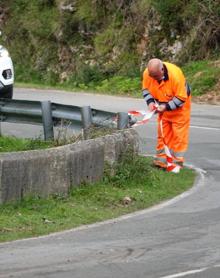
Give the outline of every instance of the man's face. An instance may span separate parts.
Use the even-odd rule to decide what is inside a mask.
[[[149,72],[149,76],[158,81],[159,81],[163,80],[164,76],[164,69],[163,67],[159,69],[154,71]]]

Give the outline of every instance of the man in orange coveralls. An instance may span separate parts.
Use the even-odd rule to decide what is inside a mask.
[[[150,60],[143,74],[143,96],[151,112],[155,107],[155,103],[158,103],[157,111],[159,112],[158,120],[162,119],[163,137],[162,136],[160,125],[158,121],[158,136],[156,150],[156,156],[154,163],[157,167],[167,168],[167,161],[164,147],[164,143],[167,145],[173,158],[173,163],[182,166],[184,161],[184,156],[188,146],[189,129],[190,121],[190,110],[191,102],[190,89],[180,68],[173,64],[161,61],[160,59],[155,58]]]

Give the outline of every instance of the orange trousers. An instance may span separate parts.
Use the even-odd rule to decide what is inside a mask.
[[[160,115],[158,115],[158,133],[156,151],[156,158],[155,160],[157,164],[163,167],[166,167],[166,157],[165,150],[164,146],[167,145],[174,160],[174,163],[182,165],[184,161],[184,156],[188,147],[189,134],[190,118],[190,109],[184,110],[178,110],[173,111],[167,111]],[[162,121],[162,131],[161,126],[160,121]]]

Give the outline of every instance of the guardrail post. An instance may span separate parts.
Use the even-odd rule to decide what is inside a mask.
[[[88,137],[88,131],[92,124],[92,114],[91,107],[89,106],[84,106],[82,107],[81,108],[82,125],[83,127],[83,135],[84,139],[87,139]]]
[[[52,113],[52,109],[51,102],[49,101],[42,101],[41,104],[42,113],[42,117],[44,132],[44,139],[47,140],[53,140],[54,138],[53,124]]]
[[[3,117],[1,113],[0,117],[0,138],[2,135],[2,123]],[[1,108],[0,111],[1,112]]]
[[[1,99],[0,113],[0,136],[2,136],[2,122],[4,118],[1,112],[2,112],[1,109],[1,108],[4,104],[3,100]]]
[[[117,128],[118,129],[124,129],[128,127],[128,123],[129,119],[128,114],[124,112],[120,112],[116,115],[118,115]]]

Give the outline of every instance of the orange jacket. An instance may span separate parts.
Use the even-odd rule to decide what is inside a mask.
[[[170,111],[166,111],[164,114],[164,118],[168,112],[169,116],[171,113],[174,117],[174,114],[181,114],[180,112],[188,111],[189,115],[190,105],[190,98],[187,93],[187,84],[184,75],[179,67],[173,64],[166,62],[162,62],[165,66],[165,78],[160,83],[156,80],[149,76],[148,69],[145,69],[143,76],[143,80],[142,89],[147,90],[154,99],[160,103],[168,103],[175,98],[177,98],[184,103],[182,106]]]
[[[158,125],[158,137],[156,149],[157,151],[156,159],[157,163],[166,163],[166,155],[164,147],[164,141],[177,162],[184,162],[184,155],[187,149],[188,145],[190,114],[190,102],[191,96],[189,96],[189,90],[184,76],[180,68],[170,63],[164,62],[164,78],[161,83],[149,76],[147,68],[143,74],[143,95],[148,105],[155,100],[160,103],[165,103],[167,108],[164,113],[159,113],[158,120],[162,122],[163,134],[162,133],[160,123]]]

